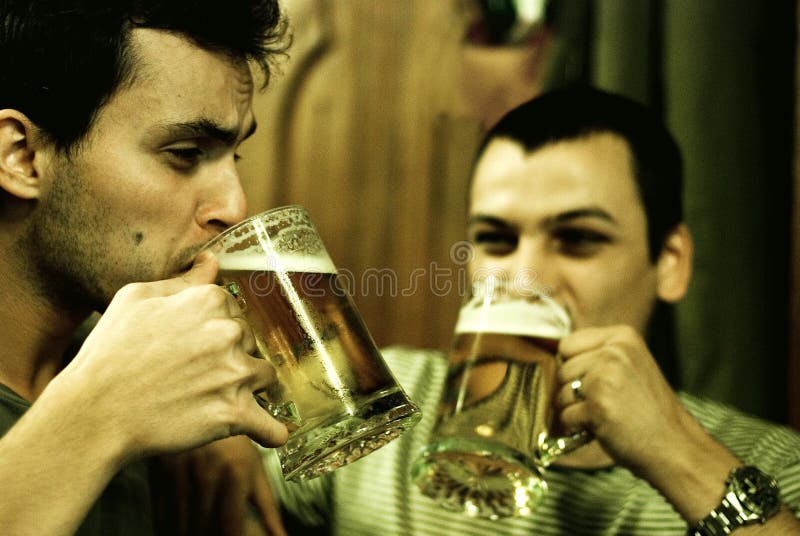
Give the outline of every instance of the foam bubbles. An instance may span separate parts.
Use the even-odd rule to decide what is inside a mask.
[[[255,254],[247,251],[239,253],[227,253],[219,256],[219,264],[220,270],[229,271],[273,271],[319,273],[336,273],[335,267],[330,259],[325,256],[317,256],[282,254],[274,257],[261,254]]]
[[[461,309],[455,330],[456,334],[467,333],[493,333],[506,334],[553,339],[561,339],[571,331],[571,321],[567,312],[552,299],[543,296],[531,301],[520,299],[506,301],[492,302],[488,307],[483,305],[479,300],[470,302]]]

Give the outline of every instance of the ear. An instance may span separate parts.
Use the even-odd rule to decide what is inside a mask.
[[[1,109],[0,114],[0,188],[19,199],[37,199],[40,194],[40,178],[34,163],[35,150],[34,135],[36,130],[33,124],[24,114],[12,109]]]
[[[672,303],[679,301],[686,293],[692,275],[693,243],[689,229],[683,224],[679,224],[670,232],[665,241],[657,262],[657,293],[659,298],[665,302]]]

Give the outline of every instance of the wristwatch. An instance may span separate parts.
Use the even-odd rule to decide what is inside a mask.
[[[730,534],[734,530],[742,526],[758,523],[763,523],[777,512],[780,507],[780,502],[778,486],[774,478],[751,466],[742,466],[732,470],[726,482],[727,490],[719,506],[713,510],[694,527],[688,530],[688,536],[718,536]]]

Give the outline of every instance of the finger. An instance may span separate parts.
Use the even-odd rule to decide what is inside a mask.
[[[605,355],[602,350],[592,350],[572,357],[568,360],[562,362],[556,371],[557,379],[560,385],[564,385],[578,378],[583,378],[593,370],[599,363],[603,363]]]
[[[237,290],[225,285],[219,287],[226,294],[226,305],[229,316],[234,317],[244,317],[244,299],[240,294],[236,294]]]
[[[224,287],[214,284],[205,284],[203,285],[196,285],[189,289],[184,289],[184,294],[190,295],[192,299],[201,300],[201,303],[217,316],[238,319],[244,318],[244,312],[237,302],[235,297]],[[195,294],[188,294],[191,292]]]
[[[281,423],[274,418],[265,410],[261,407],[251,394],[244,403],[245,410],[242,416],[241,429],[234,432],[238,433],[245,434],[263,447],[275,447],[283,445],[288,440],[288,431],[285,425]]]
[[[565,408],[571,405],[582,402],[588,399],[588,395],[586,391],[586,386],[583,379],[577,378],[562,385],[559,389],[556,395],[556,405],[560,408]]]
[[[600,327],[598,328],[586,328],[578,330],[566,336],[560,341],[558,351],[563,360],[567,361],[572,358],[578,355],[601,346],[617,334],[617,328],[613,327]]]
[[[594,433],[589,411],[589,404],[584,400],[568,405],[563,408],[560,414],[560,419],[562,426],[567,433],[573,433],[581,431],[585,431],[590,433]]]
[[[282,520],[281,514],[277,502],[274,498],[264,470],[254,473],[254,487],[250,499],[253,505],[260,517],[262,523],[270,536],[287,536]]]
[[[256,340],[252,330],[247,322],[242,318],[234,318],[233,320],[240,326],[241,334],[240,346],[245,353],[251,356],[256,352],[257,348]],[[274,379],[274,372],[272,376]]]
[[[167,296],[175,294],[187,288],[194,286],[214,283],[216,279],[218,270],[218,263],[216,257],[210,252],[204,251],[198,254],[189,270],[173,278],[159,281],[155,281],[143,284],[149,296]]]
[[[251,392],[261,391],[273,385],[277,381],[277,375],[274,366],[267,360],[258,356],[248,355],[248,362],[251,372],[251,378],[247,385]]]

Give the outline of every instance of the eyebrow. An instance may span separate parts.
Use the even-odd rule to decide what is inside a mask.
[[[614,225],[618,225],[617,220],[607,211],[599,207],[593,206],[576,209],[560,213],[548,219],[548,223],[556,224],[576,219],[585,218],[597,218],[608,222]]]
[[[238,141],[242,141],[248,138],[255,132],[257,125],[254,120],[243,136],[239,140],[239,130],[234,128],[226,128],[211,120],[204,118],[193,121],[160,125],[160,129],[169,136],[184,138],[209,138],[218,140],[227,145],[233,145]]]
[[[544,223],[548,227],[577,219],[586,218],[597,218],[608,222],[616,226],[618,222],[609,212],[599,207],[591,206],[566,211],[547,218]],[[475,214],[468,218],[468,225],[485,224],[495,227],[508,228],[513,228],[514,226],[508,222],[500,218],[494,216],[482,214]]]
[[[507,222],[499,218],[493,216],[481,214],[477,214],[469,217],[467,224],[469,225],[484,224],[492,226],[497,227],[511,228],[512,226]]]

